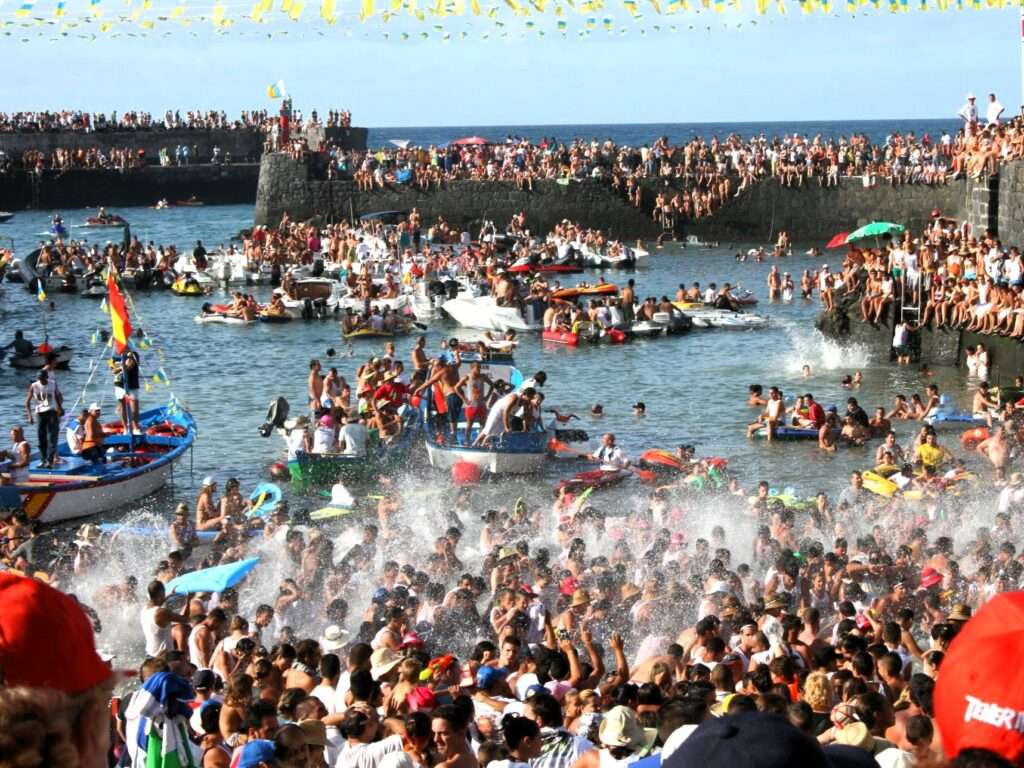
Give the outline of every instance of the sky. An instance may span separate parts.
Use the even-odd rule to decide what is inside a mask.
[[[325,27],[311,10],[309,20],[274,22],[274,37],[211,34],[204,28],[194,37],[182,28],[166,36],[48,40],[17,41],[17,31],[3,45],[7,75],[0,83],[0,111],[70,107],[93,111],[216,108],[234,114],[245,108],[276,108],[266,95],[267,85],[280,79],[301,109],[348,108],[355,124],[370,127],[935,118],[955,116],[967,92],[996,92],[1011,114],[1021,103],[1021,54],[1018,10],[891,12],[806,16],[791,2],[789,14],[755,17],[751,11],[673,15],[679,31],[669,33],[666,21],[648,13],[640,26],[624,20],[625,36],[598,28],[586,39],[558,34],[550,17],[546,36],[513,28],[504,39],[480,20],[461,21],[468,38],[419,40],[415,22]],[[403,28],[414,35],[408,42],[396,39]]]

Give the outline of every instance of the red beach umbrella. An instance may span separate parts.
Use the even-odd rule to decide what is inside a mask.
[[[848,232],[841,232],[837,234],[827,243],[826,248],[831,249],[840,247],[847,244]]]
[[[491,142],[479,136],[472,136],[458,139],[451,142],[452,145],[460,146],[473,145],[481,146],[490,144]]]

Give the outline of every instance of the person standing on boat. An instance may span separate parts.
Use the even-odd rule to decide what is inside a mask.
[[[63,412],[63,399],[55,381],[51,381],[45,369],[39,371],[38,380],[29,386],[25,402],[26,411],[30,424],[37,420],[38,439],[41,458],[40,467],[52,468],[56,459],[60,419]]]
[[[114,369],[114,384],[115,398],[119,404],[119,413],[126,432],[130,429],[133,435],[142,435],[142,430],[139,421],[139,402],[138,393],[140,388],[139,367],[139,358],[136,352],[130,347],[126,347]]]
[[[16,426],[11,429],[12,446],[10,450],[0,451],[0,458],[8,462],[7,469],[8,473],[6,481],[0,476],[0,484],[9,484],[13,485],[24,484],[29,481],[28,467],[30,462],[31,450],[29,443],[25,440],[22,427]]]

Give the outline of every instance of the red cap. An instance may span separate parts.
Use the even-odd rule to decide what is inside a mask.
[[[932,567],[928,566],[923,569],[921,574],[920,589],[928,589],[942,582],[943,578],[942,574]]]
[[[1024,733],[1021,728],[1024,717],[1024,667],[1019,664],[989,664],[981,660],[1019,659],[1024,651],[1024,592],[999,594],[984,605],[972,619],[966,623],[952,641],[944,659],[934,694],[934,709],[946,755],[951,759],[964,749],[982,749],[990,751],[1017,765],[1024,757]]]
[[[399,648],[408,648],[406,647],[421,648],[424,646],[424,642],[415,631],[409,631],[403,637]]]
[[[418,686],[409,692],[406,696],[406,702],[411,712],[430,711],[438,707],[438,703],[435,695],[431,689],[423,686]]]
[[[72,695],[85,691],[105,681],[112,675],[112,670],[96,653],[92,627],[83,610],[73,598],[39,581],[6,573],[0,573],[0,675],[7,686],[45,687],[59,690]]]

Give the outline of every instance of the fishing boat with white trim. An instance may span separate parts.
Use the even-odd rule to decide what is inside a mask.
[[[136,501],[157,491],[167,483],[175,464],[193,444],[198,432],[191,414],[173,397],[168,405],[140,413],[141,435],[126,434],[121,423],[105,425],[106,462],[90,462],[73,453],[66,442],[61,442],[58,449],[61,462],[53,468],[41,467],[38,451],[31,457],[28,483],[0,486],[0,506],[22,508],[31,519],[45,524],[92,515]],[[77,422],[71,421],[69,428],[77,428]]]

